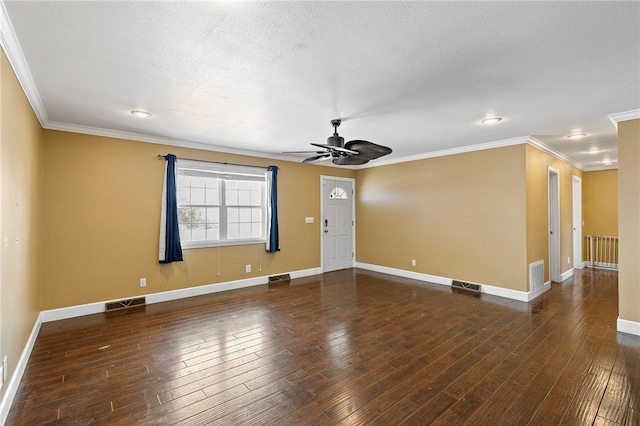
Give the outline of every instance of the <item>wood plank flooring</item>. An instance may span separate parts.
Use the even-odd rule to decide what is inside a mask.
[[[355,269],[300,279],[278,287],[261,286],[43,324],[6,424],[12,425],[388,425],[640,425],[640,337],[616,332],[617,306],[617,272],[585,269],[529,304],[491,296],[455,291],[451,288]]]

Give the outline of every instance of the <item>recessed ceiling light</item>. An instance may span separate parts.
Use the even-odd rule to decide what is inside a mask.
[[[587,136],[587,134],[583,133],[574,133],[567,136],[565,136],[569,139],[575,139],[582,138]]]
[[[481,120],[481,123],[484,124],[494,124],[499,122],[502,121],[502,118],[498,117],[491,117],[493,118],[488,118]]]
[[[600,150],[596,148],[594,148],[586,152],[592,154],[604,152],[604,150]]]
[[[131,114],[139,118],[147,118],[152,116],[152,114],[148,112],[140,110],[133,110],[135,111],[131,111]]]

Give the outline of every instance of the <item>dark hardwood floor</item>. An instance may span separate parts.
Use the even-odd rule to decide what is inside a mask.
[[[43,324],[8,420],[8,425],[129,425],[138,424],[215,425],[334,425],[463,425],[640,425],[640,337],[616,332],[617,304],[617,272],[586,269],[528,304],[491,296],[456,292],[450,288],[361,270],[347,270],[292,281],[289,285],[256,287]]]

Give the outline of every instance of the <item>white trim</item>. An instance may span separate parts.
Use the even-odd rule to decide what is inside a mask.
[[[617,322],[617,331],[620,332],[640,336],[640,322],[636,322],[622,319],[618,317]]]
[[[252,278],[223,282],[188,288],[128,297],[124,297],[118,300],[141,297],[145,297],[147,304],[157,303],[219,292],[224,291],[248,287],[266,284],[268,283],[268,276],[261,276]],[[105,312],[105,305],[114,300],[110,300],[43,311],[40,315],[42,323]],[[291,278],[300,278],[309,276],[322,274],[322,267],[308,269],[289,272]]]
[[[355,267],[376,272],[388,274],[402,277],[412,279],[448,286],[452,285],[452,279],[433,275],[406,270],[371,264],[360,262],[356,262]]]
[[[623,112],[611,114],[607,115],[617,129],[619,122],[627,121],[635,119],[640,119],[640,109],[634,109],[636,110],[631,110]]]
[[[574,274],[574,268],[571,268],[571,269],[563,273],[562,272],[560,276],[561,278],[561,282],[573,276]]]
[[[453,279],[451,278],[438,276],[400,269],[371,264],[360,262],[356,262],[355,267],[376,272],[388,274],[427,282],[447,286],[451,286]],[[487,294],[524,302],[529,302],[550,289],[550,283],[549,281],[544,284],[543,288],[535,293],[519,291],[480,283],[475,283],[481,286],[481,292]]]
[[[532,146],[572,166],[581,170],[584,171],[586,167],[581,163],[574,160],[562,153],[554,149],[533,136],[529,136],[527,143]]]
[[[323,224],[324,204],[324,188],[323,183],[325,179],[335,181],[350,182],[353,192],[349,195],[351,200],[352,220],[353,225],[352,228],[352,258],[351,267],[355,267],[356,262],[356,205],[355,201],[356,181],[354,178],[340,177],[324,175],[320,175],[320,244],[321,242],[320,251],[321,258],[320,262],[322,273],[324,273],[324,234],[323,236],[324,229]]]
[[[41,318],[43,323],[65,319],[89,315],[104,312],[106,301],[104,302],[98,302],[55,309],[47,310],[41,312]],[[138,298],[142,296],[134,296]]]
[[[472,145],[434,151],[415,155],[379,161],[374,160],[371,162],[355,168],[358,169],[362,169],[381,166],[433,158],[471,152],[497,148],[523,144],[528,143],[530,136],[523,136],[525,137],[520,137],[496,141]]]
[[[32,351],[42,323],[42,313],[37,318],[30,335],[27,341],[13,373],[0,403],[0,425],[4,425],[8,416],[12,404],[18,389]]]
[[[63,123],[51,121],[42,126],[46,129],[56,130],[74,133],[98,136],[121,139],[139,142],[194,149],[247,156],[252,157],[265,158],[283,161],[300,162],[300,160],[291,156],[286,156],[263,152],[237,149],[214,145],[202,142],[187,141],[169,138],[115,130],[104,129],[87,126]]]
[[[48,117],[24,55],[19,44],[14,30],[5,7],[4,1],[0,1],[0,43],[17,78],[42,127],[48,122]]]

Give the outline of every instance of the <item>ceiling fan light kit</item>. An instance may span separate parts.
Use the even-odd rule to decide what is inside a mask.
[[[334,127],[334,134],[328,137],[326,144],[311,143],[312,146],[321,148],[325,151],[308,151],[306,152],[318,154],[301,161],[305,164],[313,164],[321,161],[332,160],[333,164],[338,165],[360,165],[365,164],[374,159],[390,154],[393,149],[364,140],[353,140],[345,143],[343,138],[338,134],[337,129],[341,123],[341,119],[333,119],[330,124]],[[303,153],[301,152],[289,152],[292,153]]]

